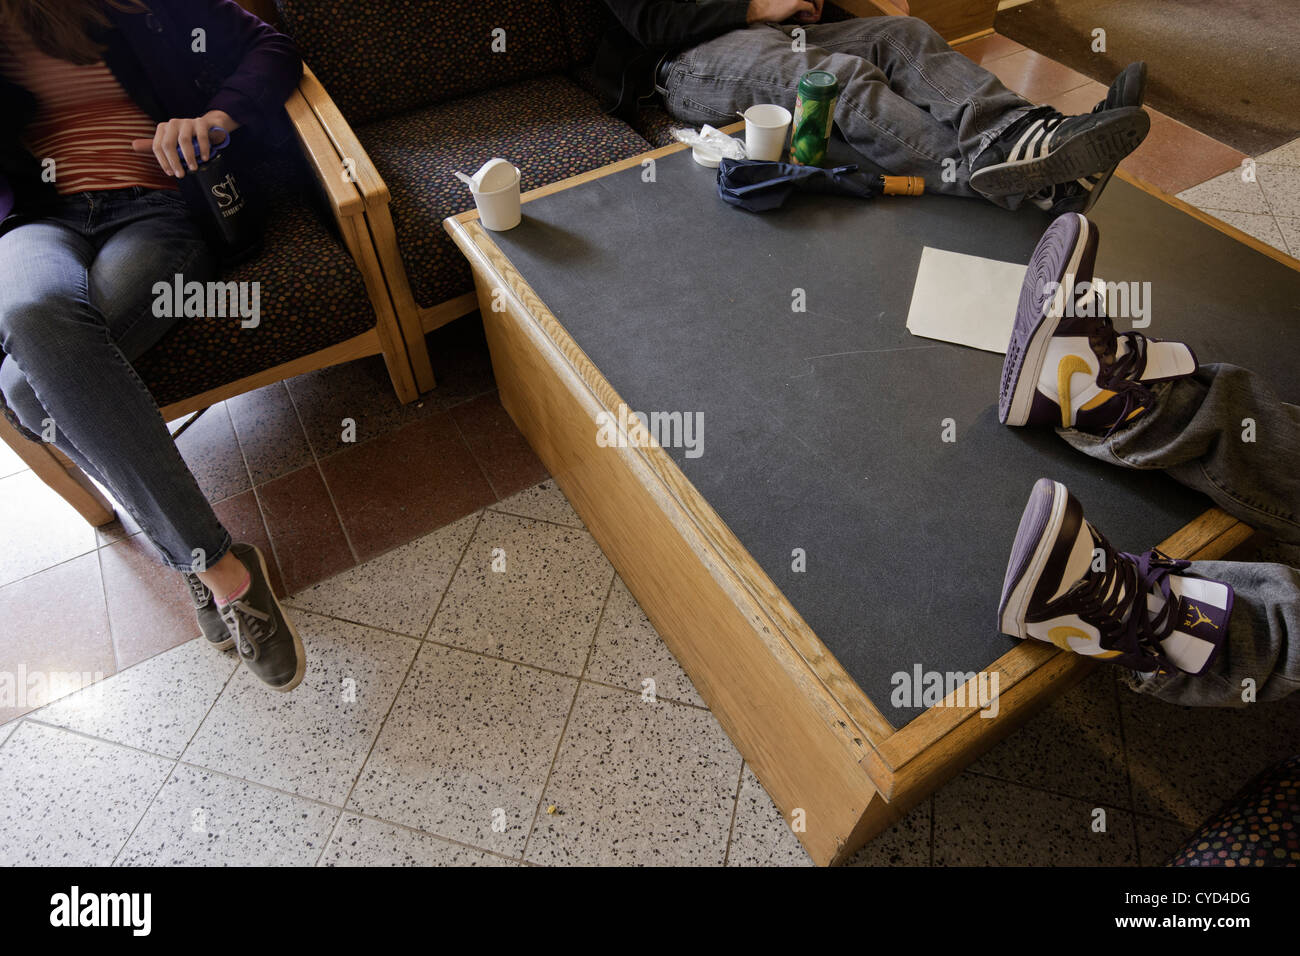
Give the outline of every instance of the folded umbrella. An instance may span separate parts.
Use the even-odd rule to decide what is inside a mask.
[[[724,159],[719,163],[717,179],[719,196],[730,204],[752,212],[764,212],[780,207],[795,190],[856,197],[866,199],[882,194],[920,195],[924,182],[917,177],[894,177],[862,172],[856,164],[825,168],[770,161]]]

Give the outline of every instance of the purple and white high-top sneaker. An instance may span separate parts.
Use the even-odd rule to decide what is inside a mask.
[[[999,400],[999,420],[1010,425],[1051,424],[1091,431],[1111,431],[1146,410],[1152,399],[1148,384],[1193,374],[1198,364],[1194,353],[1186,344],[1149,339],[1136,331],[1117,333],[1105,312],[1104,293],[1094,288],[1093,272],[1099,238],[1098,227],[1081,214],[1067,213],[1054,220],[1036,246],[1027,270],[1004,363]]]
[[[1234,592],[1227,584],[1182,573],[1190,564],[1153,550],[1137,555],[1117,551],[1084,519],[1081,505],[1062,484],[1043,477],[1036,482],[1021,518],[1004,581],[999,609],[999,627],[1004,634],[1048,642],[1068,651],[1103,659],[1141,672],[1173,668],[1192,674],[1202,673],[1212,662],[1226,636]]]

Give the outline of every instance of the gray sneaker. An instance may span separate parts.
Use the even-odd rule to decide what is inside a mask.
[[[196,575],[190,572],[182,572],[188,586],[202,636],[216,649],[224,651],[233,646],[235,642],[218,608],[211,592]]]
[[[224,621],[236,644],[239,657],[257,677],[274,690],[286,692],[296,688],[302,681],[306,667],[305,652],[300,638],[284,613],[270,586],[265,561],[260,551],[253,545],[238,543],[231,546],[231,552],[250,570],[250,587],[243,597],[230,602],[221,610]]]

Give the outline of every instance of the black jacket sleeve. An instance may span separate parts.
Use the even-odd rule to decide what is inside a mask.
[[[700,43],[735,29],[744,29],[747,25],[748,0],[709,0],[705,2],[690,0],[605,0],[606,4],[630,36],[647,49],[681,49]]]

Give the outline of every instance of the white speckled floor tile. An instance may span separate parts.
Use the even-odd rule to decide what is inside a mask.
[[[515,866],[516,862],[405,828],[345,813],[339,822],[319,865],[334,867],[394,867],[436,866],[443,867]]]
[[[987,865],[1062,866],[1135,865],[1136,857],[1133,814],[1105,806],[1105,832],[1093,832],[1095,804],[1024,787],[1004,781],[963,772],[934,795],[933,848],[935,865]]]
[[[1300,218],[1277,217],[1276,221],[1282,235],[1286,251],[1295,258],[1300,258]]]
[[[298,608],[419,637],[423,637],[479,517],[477,512],[296,594],[287,603]]]
[[[341,811],[229,777],[182,765],[176,768],[118,857],[119,866],[311,866],[319,856]]]
[[[153,657],[29,715],[32,719],[166,756],[178,758],[239,663],[234,651],[219,652],[199,638]]]
[[[969,767],[973,771],[1038,788],[1123,807],[1129,806],[1129,792],[1113,668],[1098,667],[1089,677],[1058,699]]]
[[[490,506],[491,510],[582,528],[584,524],[554,480],[549,479]]]
[[[575,692],[577,680],[432,644],[424,644],[363,769],[348,806],[363,813],[515,857],[522,848]]]
[[[8,738],[17,728],[22,719],[11,721],[4,725],[0,725],[0,746],[1,748]]]
[[[290,610],[309,657],[305,681],[286,695],[267,688],[243,666],[229,683],[183,755],[185,761],[341,807],[420,643],[349,623]]]
[[[804,849],[782,813],[765,791],[750,767],[746,765],[743,770],[727,861],[728,866],[813,866],[813,862]]]
[[[1261,164],[1257,168],[1258,183],[1263,191],[1270,209],[1274,216],[1292,218],[1300,217],[1300,169],[1294,166]]]
[[[1210,215],[1273,247],[1286,251],[1286,246],[1277,220],[1270,214],[1245,213],[1228,210],[1206,210]]]
[[[569,721],[525,856],[528,861],[548,865],[719,865],[723,863],[741,765],[741,757],[713,716],[707,711],[661,700],[653,704],[627,692],[584,682]],[[553,804],[557,813],[545,812]]]
[[[90,740],[60,729],[24,721],[0,749],[0,866],[24,865],[99,866],[111,863],[172,768],[173,761],[104,742]]]
[[[1300,138],[1261,155],[1257,159],[1259,163],[1300,166]]]
[[[656,696],[704,706],[704,702],[675,658],[645,615],[621,578],[616,578],[597,632],[595,645],[586,675],[591,679],[623,687],[641,693],[647,689],[646,680],[653,680]]]
[[[579,676],[586,660],[614,570],[588,532],[487,510],[472,539],[430,631],[430,640]],[[505,571],[493,571],[494,562],[504,559]]]
[[[1199,208],[1210,210],[1228,210],[1247,213],[1268,214],[1270,210],[1258,181],[1258,166],[1256,182],[1243,181],[1241,169],[1233,169],[1179,193],[1177,197]]]

